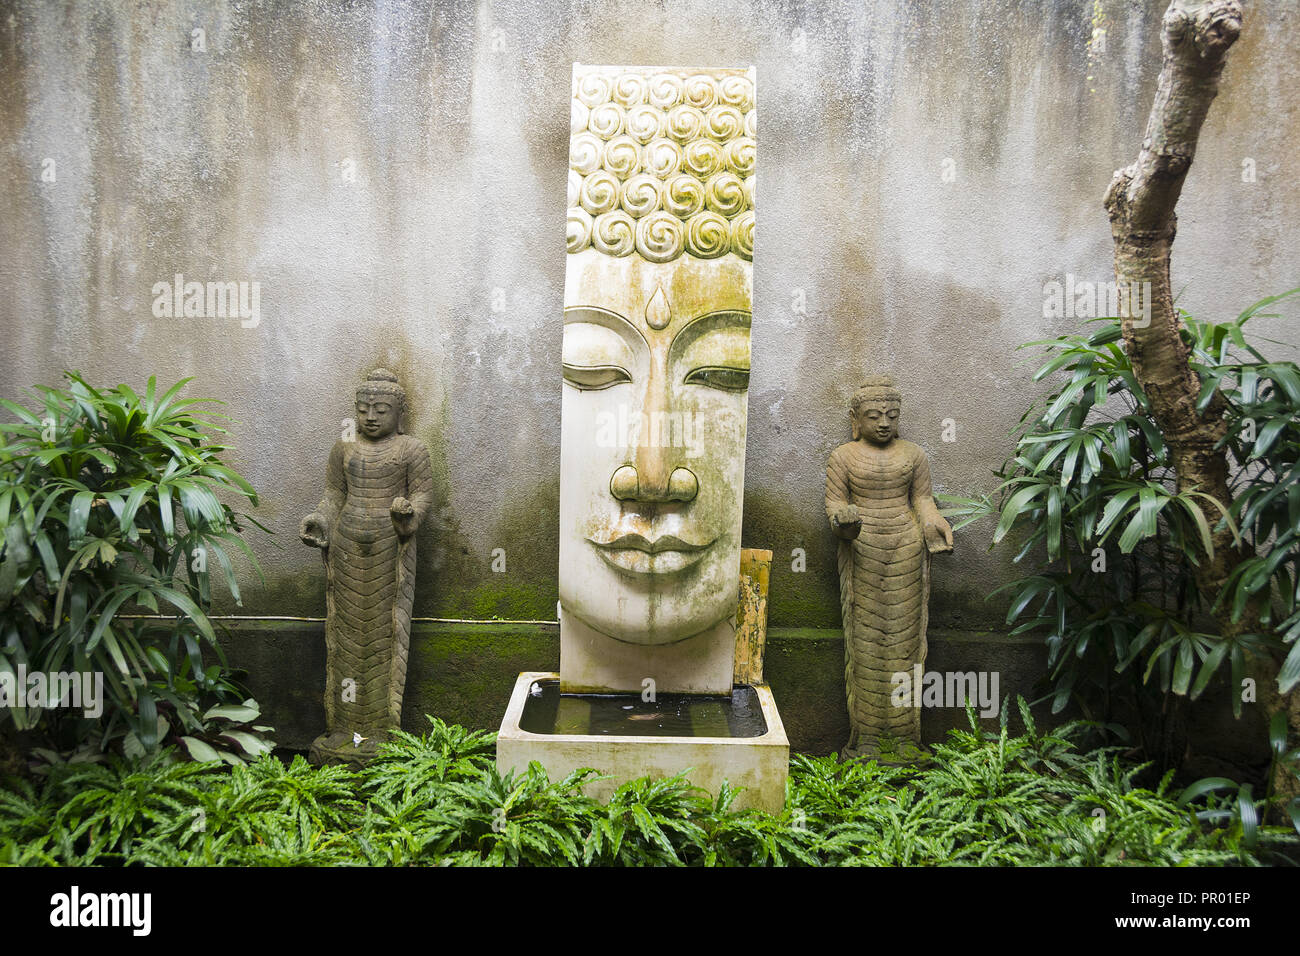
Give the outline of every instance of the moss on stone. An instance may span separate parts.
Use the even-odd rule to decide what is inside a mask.
[[[518,673],[530,670],[559,670],[559,627],[548,624],[480,623],[462,624],[417,622],[413,629],[403,721],[406,726],[418,725],[426,712],[470,728],[498,729]]]
[[[420,616],[454,619],[498,620],[554,620],[558,593],[558,479],[536,485],[527,496],[509,499],[501,511],[494,513],[494,531],[487,540],[503,542],[505,571],[493,571],[494,554],[460,532],[458,523],[444,519],[431,542],[432,555],[427,564],[421,551],[420,581],[417,585],[416,613]]]
[[[468,619],[490,621],[549,621],[555,618],[558,590],[554,580],[535,583],[508,580],[506,574],[501,574],[502,581],[489,581],[474,585],[458,597],[456,603],[458,610],[454,617]]]
[[[321,617],[325,616],[325,572],[319,558],[319,552],[315,552],[315,557],[308,569],[297,573],[285,572],[267,576],[265,585],[253,575],[240,582],[242,605],[237,605],[228,597],[214,601],[216,614]]]
[[[408,731],[421,732],[426,728],[425,713],[472,728],[495,730],[499,726],[517,675],[523,671],[559,669],[558,625],[499,622],[450,623],[417,620],[413,621],[402,724]],[[323,727],[324,623],[245,619],[229,623],[229,636],[222,641],[232,665],[249,671],[247,685],[262,706],[266,722],[277,728],[274,737],[284,748],[303,750]],[[844,692],[844,646],[840,628],[776,628],[769,628],[764,670],[794,751],[816,754],[836,752],[848,738],[848,718]],[[1045,648],[1037,638],[931,628],[928,670],[998,670],[1000,695],[1034,697],[1033,688],[1045,670]],[[925,742],[941,741],[947,728],[967,725],[963,709],[927,709],[921,725]],[[1035,709],[1043,727],[1060,719]]]
[[[811,534],[800,520],[800,510],[792,501],[750,488],[745,489],[743,541],[745,546],[773,550],[773,560],[769,601],[769,625],[779,627],[840,627],[839,590],[834,541],[828,529],[823,539]],[[794,547],[804,549],[803,571],[792,569]]]

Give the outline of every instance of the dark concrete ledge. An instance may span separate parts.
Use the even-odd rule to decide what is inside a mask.
[[[418,733],[426,728],[425,713],[472,728],[497,730],[518,672],[559,669],[559,625],[546,622],[448,622],[416,619],[413,624],[403,716],[403,728]],[[231,665],[248,671],[245,682],[262,706],[266,720],[276,728],[275,739],[286,749],[303,750],[323,729],[324,623],[316,619],[222,619],[226,633],[222,641]],[[772,628],[769,632],[765,672],[794,750],[823,755],[842,748],[849,729],[844,688],[844,642],[839,629]],[[1019,694],[1031,700],[1043,693],[1037,685],[1045,670],[1045,649],[1038,639],[983,632],[930,628],[927,671],[998,674],[998,699]],[[964,707],[926,708],[922,715],[923,738],[928,742],[943,739],[951,727],[968,727]],[[1035,719],[1046,725],[1054,723],[1045,705],[1034,709]],[[1010,727],[1017,731],[1021,724],[1013,704]]]

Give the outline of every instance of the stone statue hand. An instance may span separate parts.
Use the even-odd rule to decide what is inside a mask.
[[[416,517],[413,505],[407,498],[400,496],[393,500],[390,510],[391,516],[399,537],[408,537],[415,532]]]
[[[832,513],[831,520],[835,532],[839,537],[849,540],[855,539],[859,535],[862,525],[862,519],[855,505],[847,504],[839,507]]]
[[[925,520],[923,524],[923,531],[928,551],[932,554],[947,553],[954,551],[952,530],[950,524],[940,516],[936,515]]]
[[[303,543],[309,546],[324,549],[328,547],[328,520],[318,512],[314,512],[304,518],[300,525],[299,535]]]

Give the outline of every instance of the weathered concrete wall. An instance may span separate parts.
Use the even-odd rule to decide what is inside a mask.
[[[414,402],[413,428],[434,454],[439,519],[425,536],[415,614],[443,618],[553,619],[556,591],[561,311],[570,62],[757,64],[762,199],[758,230],[744,545],[773,549],[772,624],[835,628],[838,624],[833,544],[821,509],[826,453],[849,436],[845,401],[862,374],[891,369],[905,391],[904,434],[929,450],[938,490],[971,495],[990,489],[1011,428],[1035,391],[1019,343],[1068,331],[1079,321],[1042,318],[1045,281],[1110,279],[1110,238],[1100,199],[1114,169],[1134,157],[1158,72],[1161,1],[1102,0],[1107,46],[1089,62],[1092,1],[942,0],[929,3],[700,0],[555,2],[8,2],[0,3],[0,393],[11,396],[72,366],[103,382],[196,377],[190,392],[228,400],[236,464],[265,495],[259,516],[278,536],[255,539],[269,584],[246,587],[246,613],[321,615],[324,603],[319,557],[296,540],[297,522],[319,499],[326,456],[360,375],[381,362],[403,374]],[[1300,68],[1293,57],[1298,1],[1251,5],[1182,200],[1175,269],[1183,307],[1204,315],[1231,315],[1260,296],[1298,285],[1300,195],[1296,166]],[[985,554],[988,529],[959,536],[957,556],[935,566],[933,622],[946,627],[996,627],[1002,611],[983,597],[1009,575],[1008,553]],[[180,273],[187,279],[260,282],[260,321],[154,318],[151,287]],[[1297,343],[1293,318],[1260,331]],[[792,549],[807,549],[807,571],[791,571]],[[494,548],[506,551],[506,572],[489,570]],[[1242,160],[1253,159],[1258,181],[1242,182]],[[945,418],[955,424],[956,442],[940,440]]]

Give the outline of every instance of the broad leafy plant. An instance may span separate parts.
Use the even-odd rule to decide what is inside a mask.
[[[265,727],[256,725],[257,708],[227,669],[209,613],[214,575],[221,578],[238,604],[241,595],[227,548],[243,550],[257,570],[256,558],[241,535],[244,520],[261,527],[221,498],[257,505],[255,489],[222,461],[221,429],[202,413],[213,400],[181,397],[186,379],[161,392],[151,377],[142,396],[127,385],[97,389],[77,373],[66,373],[68,388],[36,387],[37,400],[31,406],[0,400],[17,421],[0,427],[0,670],[16,682],[18,672],[103,674],[104,714],[93,722],[53,701],[0,710],[0,728],[33,733],[62,750],[92,739],[100,749],[119,737],[126,752],[139,757],[170,741],[195,758],[237,761],[269,751]]]
[[[1300,796],[1287,797],[1275,795],[1275,784],[1279,777],[1277,770],[1300,780],[1300,747],[1288,749],[1287,721],[1284,713],[1276,712],[1270,720],[1269,736],[1271,768],[1266,778],[1266,788],[1262,799],[1255,799],[1252,784],[1219,777],[1203,778],[1188,786],[1179,798],[1180,805],[1186,806],[1202,796],[1210,795],[1211,805],[1197,812],[1197,818],[1221,824],[1227,821],[1241,833],[1244,849],[1249,852],[1257,847],[1261,833],[1260,824],[1271,807],[1282,811],[1278,815],[1288,818],[1296,833],[1300,835]]]
[[[1258,302],[1235,322],[1220,324],[1190,322],[1195,365],[1204,383],[1198,405],[1203,411],[1215,390],[1227,398],[1229,426],[1224,442],[1239,467],[1233,475],[1231,516],[1255,552],[1235,569],[1219,599],[1231,608],[1233,620],[1241,620],[1252,598],[1259,598],[1259,619],[1246,622],[1263,638],[1277,639],[1289,648],[1278,675],[1279,692],[1286,694],[1300,683],[1300,543],[1300,403],[1300,367],[1294,362],[1270,361],[1246,341],[1241,328],[1248,319],[1291,292]]]
[[[1259,301],[1229,323],[1202,322],[1182,312],[1183,333],[1202,381],[1201,406],[1206,409],[1216,391],[1224,397],[1228,433],[1225,441],[1235,462],[1233,502],[1220,502],[1194,488],[1177,491],[1167,446],[1122,344],[1119,319],[1097,319],[1095,332],[1026,344],[1050,353],[1033,378],[1059,382],[1053,391],[1021,416],[1014,453],[996,474],[1002,480],[993,494],[978,500],[944,497],[958,528],[986,516],[998,519],[991,541],[1018,540],[1017,563],[1030,556],[1037,568],[999,589],[1009,597],[1007,620],[1015,633],[1035,631],[1047,641],[1054,713],[1073,699],[1089,716],[1105,722],[1118,698],[1156,715],[1165,713],[1167,698],[1197,699],[1217,674],[1228,672],[1239,687],[1250,655],[1293,644],[1279,679],[1283,693],[1300,681],[1300,586],[1295,565],[1300,553],[1300,478],[1294,469],[1300,446],[1300,369],[1292,362],[1269,362],[1245,340],[1244,325],[1283,295]],[[1202,594],[1195,584],[1193,567],[1212,546],[1210,530],[1221,527],[1250,542],[1256,555],[1239,567],[1224,594]],[[1211,612],[1229,601],[1239,619],[1251,597],[1263,595],[1263,612],[1234,635],[1220,633]]]

